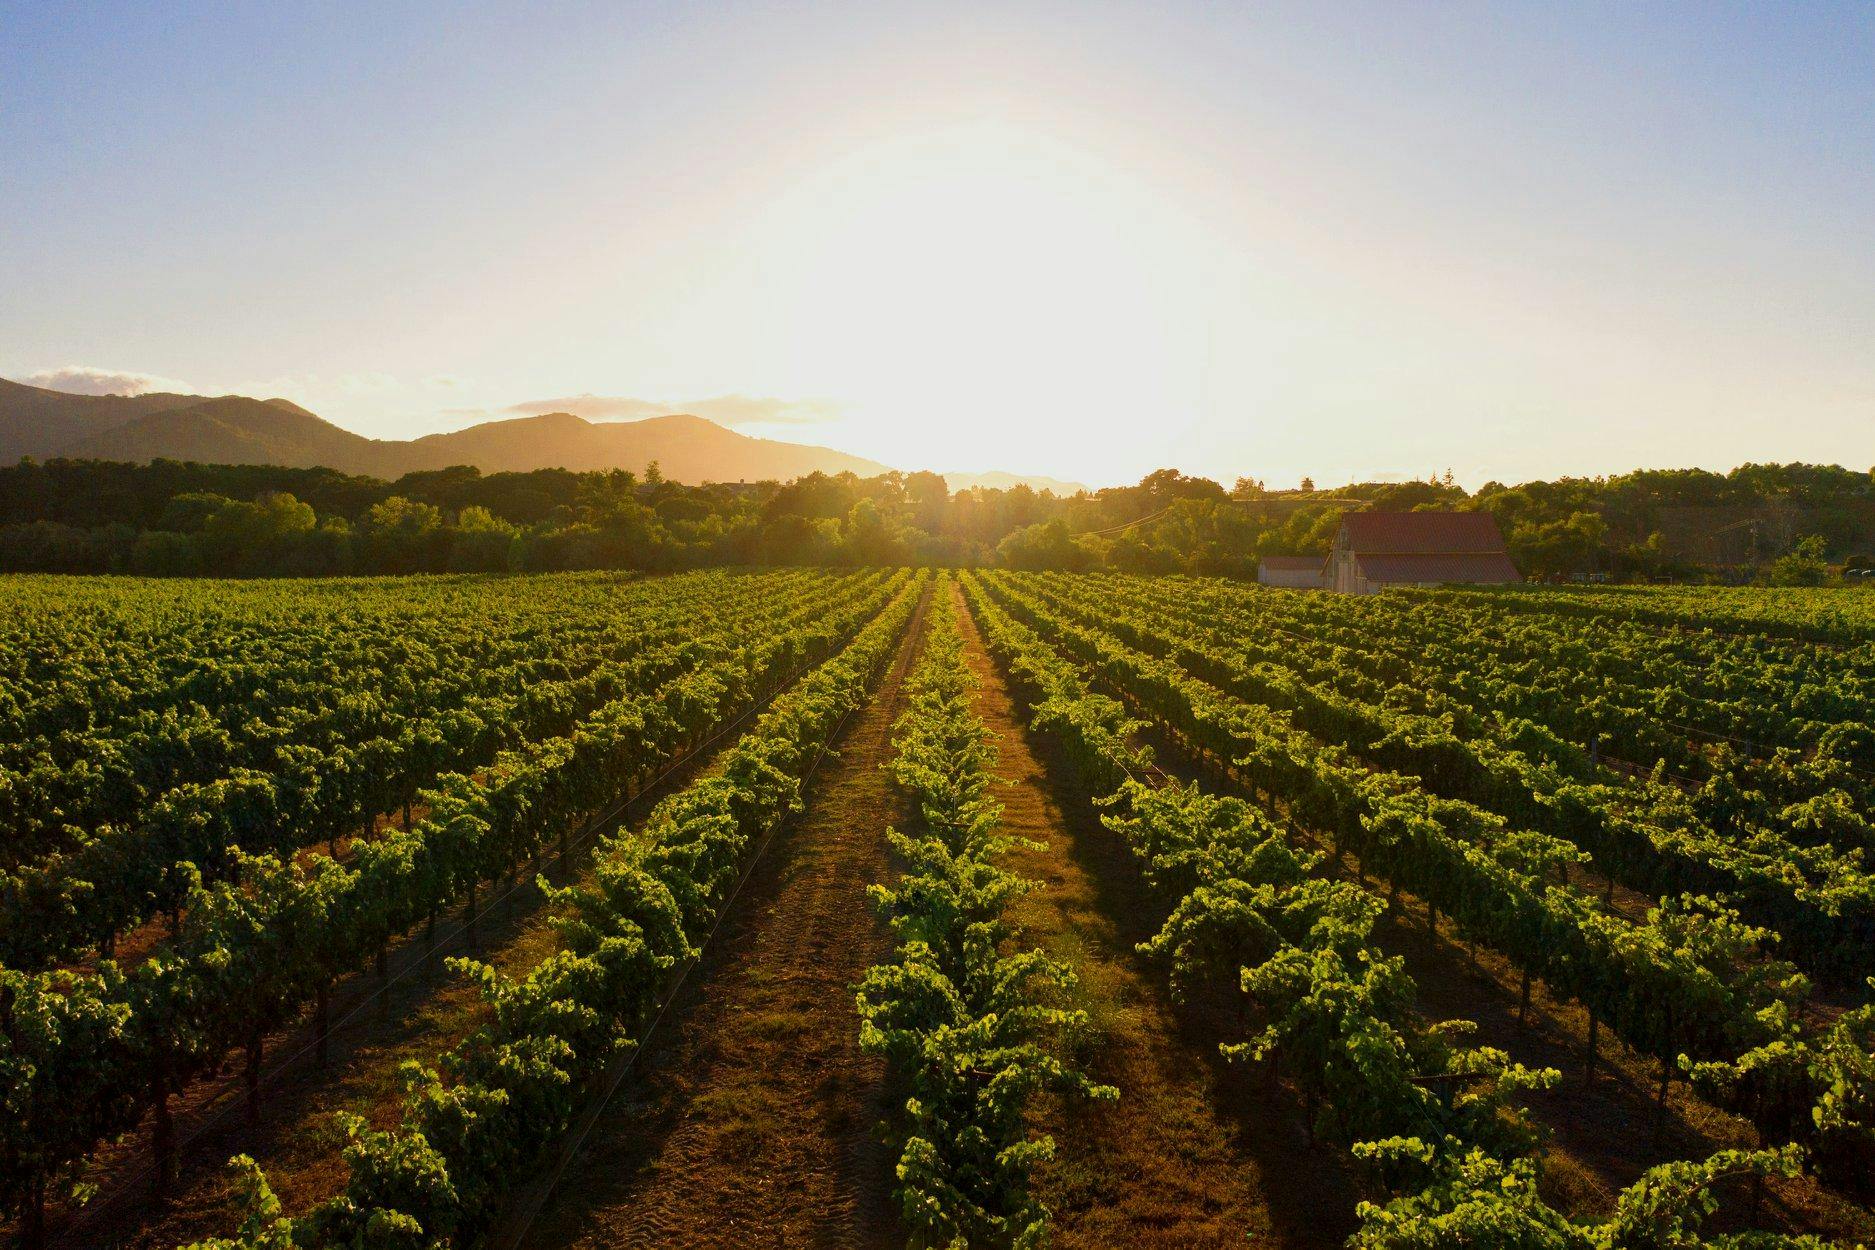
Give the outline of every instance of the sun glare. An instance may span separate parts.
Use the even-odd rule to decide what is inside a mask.
[[[1142,412],[1175,413],[1194,404],[1205,344],[1202,231],[1144,182],[1082,147],[1000,123],[976,122],[908,132],[846,153],[797,180],[770,208],[762,233],[767,300],[777,309],[777,332],[816,392],[836,389],[847,408],[871,417],[867,428],[892,440],[874,453],[915,464],[978,458],[980,447],[1088,472],[1099,462],[1084,443],[1061,445],[1062,419],[1097,443],[1104,428],[1137,423]]]

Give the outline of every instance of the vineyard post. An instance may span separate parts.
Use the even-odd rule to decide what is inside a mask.
[[[23,1250],[41,1250],[45,1242],[45,1207],[47,1178],[42,1170],[35,1172],[23,1204],[20,1244]]]
[[[1658,1141],[1665,1127],[1667,1100],[1673,1069],[1672,1064],[1664,1053],[1660,1058],[1661,1072],[1657,1090],[1655,1120],[1653,1131],[1653,1138]]]
[[[316,1044],[316,1061],[319,1067],[325,1067],[328,1060],[330,1024],[330,982],[322,977],[316,989],[316,1015],[317,1021]]]
[[[252,1026],[245,1050],[244,1076],[246,1088],[246,1118],[249,1125],[259,1123],[259,1082],[263,1059],[264,1043],[261,1023],[256,1021]]]
[[[1660,1055],[1661,1071],[1658,1087],[1654,1135],[1657,1140],[1664,1128],[1668,1093],[1674,1068],[1671,1057],[1674,1047],[1672,1043],[1674,1015],[1672,1001],[1669,997],[1665,1005],[1665,1018],[1662,1030],[1663,1041]]]
[[[152,1083],[153,1121],[152,1145],[156,1163],[153,1190],[158,1199],[165,1196],[177,1175],[177,1157],[173,1119],[170,1106],[170,1083],[167,1059],[159,1060]]]
[[[1594,1007],[1590,1006],[1588,1011],[1589,1019],[1589,1026],[1587,1044],[1587,1056],[1584,1077],[1585,1085],[1593,1085],[1597,1054],[1598,1027],[1599,1021]]]

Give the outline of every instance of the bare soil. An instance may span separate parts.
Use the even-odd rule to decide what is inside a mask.
[[[1352,1229],[1356,1192],[1334,1151],[1309,1147],[1302,1118],[1292,1100],[1271,1097],[1220,1058],[1217,1035],[1198,1021],[1183,1019],[1166,994],[1164,977],[1133,949],[1157,927],[1159,909],[1145,895],[1128,848],[1099,822],[1097,809],[1054,742],[1027,729],[1026,717],[990,660],[972,618],[959,605],[969,664],[979,680],[976,711],[999,739],[999,798],[1008,832],[1046,844],[1044,849],[1011,856],[1011,867],[1043,883],[1012,909],[1027,938],[1073,966],[1080,978],[1072,999],[1091,1016],[1090,1034],[1074,1046],[1076,1057],[1095,1077],[1120,1089],[1118,1102],[1048,1107],[1037,1120],[1056,1139],[1057,1157],[1038,1171],[1038,1195],[1053,1212],[1053,1243],[1060,1247],[1193,1247],[1274,1244],[1295,1248],[1340,1246]]]
[[[891,758],[891,731],[923,629],[915,622],[880,690],[855,716],[807,788],[804,814],[778,832],[669,1012],[521,1243],[529,1247],[901,1247],[906,1243],[892,1196],[894,1159],[882,1126],[893,1110],[883,1061],[860,1052],[854,989],[868,966],[890,955],[890,935],[872,914],[865,889],[892,872],[884,830],[907,815],[882,766]]]

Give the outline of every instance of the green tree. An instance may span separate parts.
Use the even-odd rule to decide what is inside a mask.
[[[438,536],[442,534],[442,513],[433,505],[394,495],[372,506],[366,511],[360,527],[366,568],[378,572],[413,572],[429,566]]]
[[[1762,578],[1768,585],[1790,587],[1824,585],[1829,577],[1829,568],[1825,560],[1825,539],[1819,535],[1810,535],[1798,540],[1791,551],[1775,560],[1766,569]]]

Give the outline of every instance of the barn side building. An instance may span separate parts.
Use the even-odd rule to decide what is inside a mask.
[[[1366,595],[1392,585],[1483,584],[1514,583],[1523,580],[1511,559],[1495,518],[1486,512],[1356,512],[1344,516],[1325,566],[1326,587],[1339,592]]]
[[[1318,556],[1264,556],[1258,560],[1257,581],[1265,585],[1304,589],[1322,589],[1325,584],[1324,570],[1325,560]]]

